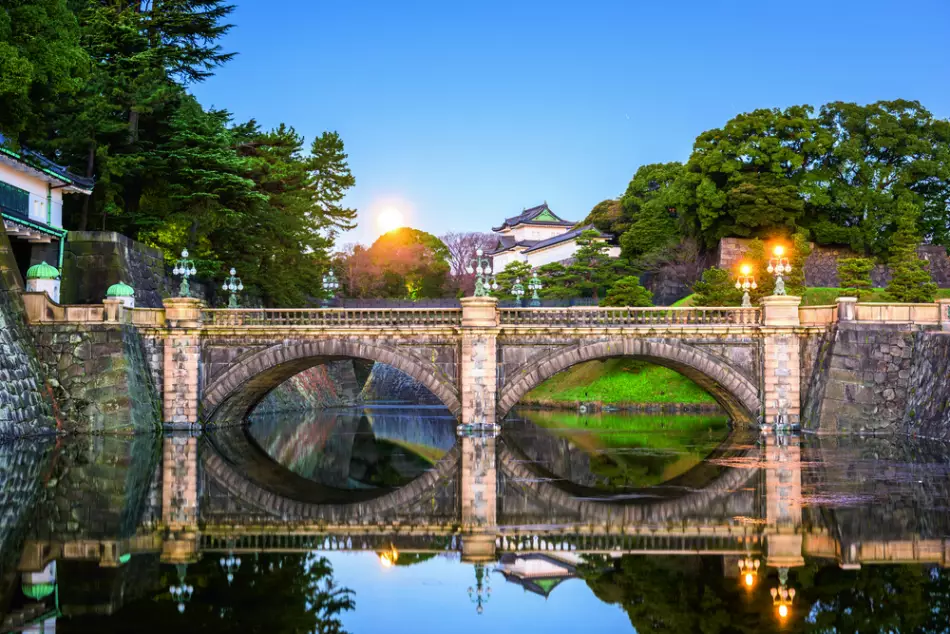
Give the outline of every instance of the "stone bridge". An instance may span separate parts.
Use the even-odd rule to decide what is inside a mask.
[[[798,297],[770,296],[755,308],[498,308],[494,298],[465,298],[458,309],[206,309],[194,298],[172,298],[160,309],[127,309],[110,299],[103,306],[58,306],[41,294],[24,294],[29,320],[36,326],[59,322],[131,324],[144,340],[145,356],[162,399],[163,419],[170,428],[187,428],[209,422],[221,426],[240,423],[267,393],[285,380],[311,366],[352,357],[391,365],[425,385],[463,424],[499,423],[527,392],[556,373],[584,361],[624,356],[642,359],[674,369],[706,389],[736,422],[763,426],[800,424],[807,394],[816,404],[810,408],[835,425],[842,403],[853,427],[885,408],[896,418],[904,411],[929,411],[939,432],[941,412],[909,401],[913,334],[922,331],[950,330],[950,299],[930,304],[862,304],[845,297],[830,306],[802,307]],[[826,378],[840,383],[825,392]]]

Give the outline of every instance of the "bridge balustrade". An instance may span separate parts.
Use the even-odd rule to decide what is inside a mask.
[[[720,326],[727,325],[753,326],[761,324],[761,308],[721,307],[675,307],[597,308],[576,307],[567,309],[547,308],[499,308],[501,326],[527,326],[581,328],[600,328],[604,327],[702,325]]]
[[[329,308],[325,309],[206,309],[202,311],[202,320],[205,327],[262,327],[266,328],[297,327],[312,327],[354,329],[377,328],[461,327],[461,308],[400,308],[366,309]]]

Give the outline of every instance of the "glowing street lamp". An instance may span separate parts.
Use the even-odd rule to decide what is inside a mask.
[[[476,279],[474,297],[485,297],[490,296],[492,290],[497,290],[498,286],[494,276],[492,275],[491,262],[488,258],[483,258],[483,249],[476,249],[476,257],[469,264],[466,269],[467,274],[476,274]]]
[[[182,277],[182,281],[180,285],[179,293],[180,297],[190,297],[190,288],[188,278],[196,275],[197,271],[193,261],[189,259],[189,253],[187,249],[183,249],[181,253],[181,258],[177,261],[173,270],[173,274]]]
[[[748,588],[754,586],[760,566],[760,561],[757,559],[752,559],[748,557],[740,558],[738,562],[739,573],[743,584]]]
[[[743,291],[742,308],[752,308],[749,291],[757,288],[757,284],[752,274],[750,265],[746,264],[742,264],[740,268],[740,273],[735,284],[736,288]]]
[[[536,273],[533,273],[531,279],[529,280],[527,288],[532,292],[532,297],[530,303],[530,307],[540,307],[541,303],[538,293],[542,288],[542,284]]]
[[[243,284],[240,278],[236,276],[236,268],[231,268],[229,272],[230,277],[226,279],[222,286],[222,290],[229,292],[229,296],[228,309],[235,309],[239,307],[237,297],[237,293],[244,290]]]
[[[780,584],[778,588],[771,588],[770,593],[779,618],[782,621],[788,618],[796,592],[794,588],[787,588],[788,572],[788,568],[779,568],[779,578]]]
[[[331,300],[335,298],[337,289],[339,289],[339,283],[332,268],[322,277],[322,286],[324,293],[322,303],[323,308],[328,308]]]
[[[176,602],[178,612],[182,614],[185,610],[185,605],[192,597],[194,590],[194,586],[185,583],[186,569],[186,564],[179,564],[176,566],[178,578],[178,584],[169,587],[169,592],[172,598]]]
[[[522,298],[525,294],[525,290],[524,286],[521,282],[520,278],[516,278],[515,282],[511,290],[512,294],[514,295],[516,300],[517,306],[522,307]]]
[[[789,259],[785,255],[785,248],[781,245],[776,245],[773,249],[773,257],[769,259],[769,263],[767,269],[769,273],[774,273],[776,280],[774,294],[782,296],[786,295],[785,284],[782,276],[789,273],[792,269]]]

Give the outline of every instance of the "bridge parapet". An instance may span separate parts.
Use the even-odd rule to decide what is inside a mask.
[[[501,326],[520,326],[554,328],[590,328],[667,325],[674,326],[680,325],[755,326],[761,323],[761,308],[723,307],[627,307],[623,308],[609,307],[572,307],[568,308],[503,308],[499,310],[499,321]]]
[[[324,309],[204,309],[201,314],[204,328],[246,328],[251,329],[274,328],[298,328],[361,329],[372,328],[407,329],[461,327],[462,310],[458,308],[389,308],[375,309],[328,308]]]

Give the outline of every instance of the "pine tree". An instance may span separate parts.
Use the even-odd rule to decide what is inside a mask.
[[[885,291],[889,299],[901,302],[921,303],[933,301],[937,286],[932,282],[927,261],[918,258],[917,248],[920,243],[920,236],[918,228],[918,221],[920,214],[918,207],[907,198],[899,200],[896,224],[896,231],[892,239],[889,262],[892,278]]]
[[[347,190],[355,185],[355,180],[347,163],[347,155],[344,151],[343,142],[337,132],[325,132],[314,140],[310,150],[312,155],[308,165],[314,179],[315,200],[318,219],[322,227],[334,234],[339,230],[347,230],[355,227],[356,210],[342,206],[342,202]]]
[[[839,296],[846,297],[856,297],[860,300],[867,300],[873,293],[873,285],[870,273],[876,264],[869,258],[847,258],[838,260],[837,268],[840,290]]]
[[[627,307],[641,307],[652,306],[652,292],[642,286],[638,277],[634,276],[627,276],[619,279],[611,286],[607,293],[605,298],[600,302],[600,306]]]
[[[511,291],[517,279],[519,280],[525,288],[532,275],[532,267],[524,261],[512,261],[506,265],[502,271],[496,273],[496,279],[499,286],[498,290],[492,294],[500,299],[515,299]]]
[[[696,282],[693,288],[694,293],[693,304],[697,306],[739,306],[742,302],[743,292],[735,287],[735,281],[728,271],[715,267],[711,267],[703,272],[701,280]]]

